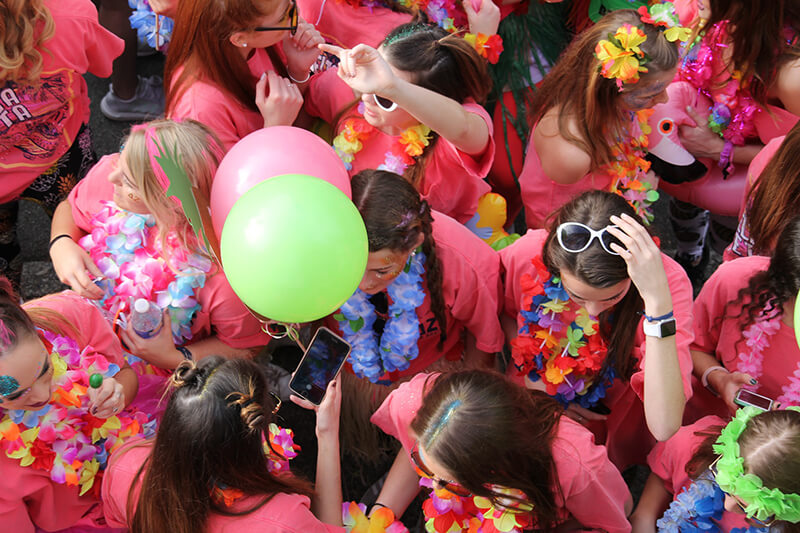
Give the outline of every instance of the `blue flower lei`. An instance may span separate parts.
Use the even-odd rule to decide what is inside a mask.
[[[172,19],[165,16],[161,16],[154,13],[147,0],[127,0],[133,12],[129,18],[132,28],[136,30],[140,41],[146,41],[149,46],[156,50],[165,50],[167,44],[170,40],[173,29],[174,23]]]
[[[368,295],[359,289],[341,306],[340,312],[333,316],[338,322],[344,338],[352,347],[349,360],[356,377],[366,377],[371,383],[379,383],[380,376],[387,372],[407,369],[419,353],[417,342],[420,336],[419,321],[416,310],[424,301],[425,295],[422,285],[426,257],[420,250],[410,256],[402,272],[388,287],[387,292],[392,302],[388,308],[388,319],[378,343],[378,335],[372,330],[376,317],[375,307],[368,299]]]
[[[662,517],[656,523],[659,533],[666,533],[717,532],[721,531],[719,524],[724,512],[725,493],[719,487],[707,469],[700,477],[678,494]],[[769,528],[759,528],[754,526],[747,528],[735,528],[729,533],[766,533]]]

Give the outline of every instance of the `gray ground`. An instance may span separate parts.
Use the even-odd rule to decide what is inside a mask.
[[[24,260],[21,290],[23,298],[27,300],[66,288],[59,283],[52,268],[47,251],[50,221],[39,206],[30,202],[22,202],[20,213],[19,234]],[[130,123],[109,121],[100,113],[99,102],[108,89],[108,80],[86,75],[92,104],[90,125],[92,130],[96,152],[100,156],[118,151],[122,137],[130,127]],[[313,420],[290,404],[281,410],[282,418],[291,420],[299,441],[303,446],[303,454],[294,462],[313,479],[313,458],[315,454],[315,443],[313,439]],[[356,473],[345,461],[344,477],[346,481],[345,498],[357,500],[363,492],[389,465],[377,467],[357,468],[361,476],[352,476]],[[666,198],[662,198],[656,206],[655,231],[662,239],[662,249],[669,254],[674,250],[674,238],[667,222]],[[647,467],[635,467],[625,472],[625,478],[637,500],[648,474]],[[139,59],[139,75],[161,74],[163,68],[163,56],[158,55]],[[716,267],[720,258],[713,254],[706,276]],[[368,481],[359,481],[357,477]]]

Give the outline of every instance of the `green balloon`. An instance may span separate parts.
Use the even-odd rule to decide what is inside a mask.
[[[350,199],[336,187],[321,179],[301,174],[286,174],[257,184],[240,197],[230,210],[223,227],[220,246],[222,264],[229,283],[241,300],[255,312],[269,319],[290,323],[309,322],[326,316],[341,306],[355,291],[365,272],[368,252],[367,232],[360,214]]]

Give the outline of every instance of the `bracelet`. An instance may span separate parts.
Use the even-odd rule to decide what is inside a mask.
[[[703,386],[707,389],[715,396],[719,396],[718,392],[713,389],[710,385],[708,381],[708,377],[710,373],[716,370],[721,370],[727,373],[730,373],[730,371],[724,367],[716,365],[710,367],[705,370],[701,378],[701,382]]]
[[[288,68],[287,69],[287,74],[290,80],[295,83],[298,84],[304,83],[306,82],[310,79],[311,75],[311,71],[309,70],[305,79],[301,80],[298,80],[293,77],[290,72]]]
[[[729,174],[733,172],[733,167],[732,160],[733,156],[734,144],[730,141],[726,139],[723,149],[720,154],[719,161],[719,167],[724,170]]]
[[[657,322],[671,318],[673,318],[674,315],[672,309],[671,311],[663,315],[655,317],[651,317],[647,315],[644,311],[641,312],[642,316],[649,322]]]
[[[51,250],[55,242],[62,238],[70,238],[72,241],[72,236],[69,234],[59,234],[51,239],[49,243],[49,247],[48,250]]]
[[[367,516],[371,515],[371,514],[377,506],[378,507],[385,508],[389,508],[389,507],[379,502],[374,502],[370,507],[367,513]]]
[[[185,360],[193,361],[193,356],[190,350],[187,348],[183,346],[176,346],[176,349],[181,352]]]

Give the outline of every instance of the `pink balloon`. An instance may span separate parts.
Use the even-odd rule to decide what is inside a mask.
[[[332,147],[316,135],[304,129],[288,126],[275,126],[258,130],[246,136],[236,143],[224,157],[216,173],[210,194],[210,205],[213,228],[219,237],[228,214],[235,202],[254,185],[277,176],[287,174],[305,174],[325,180],[338,188],[350,198],[352,197],[350,179],[343,163]]]

